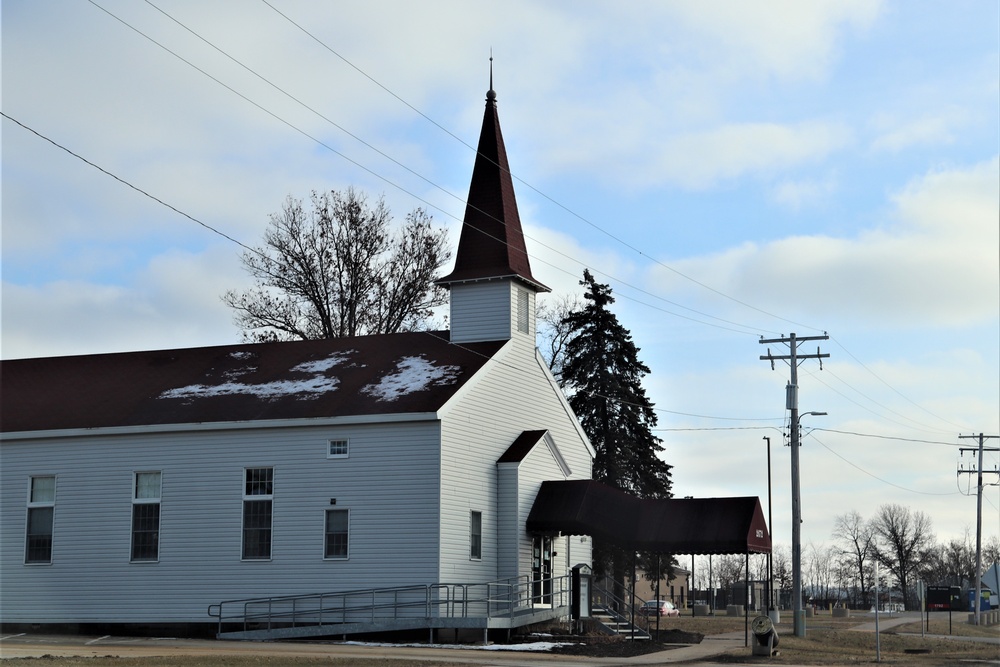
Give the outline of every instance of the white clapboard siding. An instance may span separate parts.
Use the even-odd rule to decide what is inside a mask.
[[[4,564],[2,591],[4,622],[208,622],[207,605],[227,599],[428,583],[438,579],[439,427],[438,421],[384,425],[191,431],[176,433],[10,441],[2,443],[3,470],[0,557]],[[264,562],[241,562],[241,518],[244,467],[274,467],[272,560]],[[131,487],[133,471],[161,470],[162,474],[159,562],[130,564]],[[49,474],[57,475],[52,564],[23,564],[28,477]],[[350,509],[349,559],[324,561],[324,515],[334,497],[337,509]],[[345,459],[327,459],[327,444],[330,439],[349,438],[351,455]]]
[[[588,479],[591,475],[592,453],[567,406],[552,383],[543,361],[529,342],[515,338],[487,365],[468,389],[455,396],[443,412],[442,431],[442,490],[441,575],[443,580],[501,578],[511,575],[511,564],[500,560],[503,552],[509,562],[512,546],[507,542],[511,516],[484,516],[484,558],[480,563],[468,559],[468,531],[462,518],[478,506],[493,506],[499,494],[497,460],[524,430],[548,430],[570,469],[570,479]],[[530,539],[524,528],[524,521],[543,479],[567,479],[547,451],[537,453],[537,462],[544,464],[541,470],[527,474],[519,471],[516,492],[517,551],[526,555]],[[516,569],[517,575],[530,571],[529,558],[522,554]],[[504,495],[512,492],[509,477],[504,479]],[[579,562],[590,562],[588,555]],[[497,545],[503,535],[504,545]]]
[[[516,334],[530,337],[533,346],[535,331],[535,292],[510,280],[497,280],[473,283],[455,284],[450,287],[450,315],[451,341],[455,343],[509,339]],[[528,332],[521,332],[518,328],[518,293],[525,293],[528,298]]]

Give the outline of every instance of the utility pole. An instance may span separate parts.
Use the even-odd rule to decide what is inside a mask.
[[[957,471],[959,475],[977,473],[977,520],[976,543],[976,585],[973,597],[973,608],[975,624],[980,625],[980,606],[982,567],[982,547],[981,543],[982,517],[983,475],[983,463],[984,441],[988,439],[994,439],[1000,437],[996,435],[986,436],[982,432],[978,435],[959,436],[960,439],[978,439],[978,463],[974,469]],[[968,448],[960,448],[960,452],[976,451]],[[990,448],[989,451],[1000,451],[998,448]]]
[[[778,339],[760,339],[760,344],[781,343],[788,347],[789,355],[772,355],[769,348],[767,355],[761,355],[760,360],[769,360],[774,371],[776,359],[786,361],[790,368],[790,381],[786,388],[786,409],[790,410],[791,432],[790,436],[791,444],[792,520],[793,620],[795,637],[805,637],[805,613],[802,607],[801,534],[800,478],[799,469],[799,419],[797,372],[798,367],[805,359],[819,359],[822,370],[822,359],[831,356],[827,353],[821,353],[818,346],[816,354],[800,354],[798,348],[801,343],[818,340],[828,340],[829,335],[804,337],[798,338],[795,333],[791,333],[788,338],[782,337]],[[812,415],[825,415],[825,412],[808,412]]]

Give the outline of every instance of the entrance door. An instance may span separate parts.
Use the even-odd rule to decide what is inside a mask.
[[[532,540],[532,602],[536,605],[551,605],[552,597],[552,537],[536,536]]]

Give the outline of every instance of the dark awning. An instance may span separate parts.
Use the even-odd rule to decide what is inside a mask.
[[[770,534],[757,497],[646,500],[593,480],[543,481],[527,520],[526,528],[529,533],[585,534],[640,551],[681,554],[718,554],[769,553],[771,549]]]

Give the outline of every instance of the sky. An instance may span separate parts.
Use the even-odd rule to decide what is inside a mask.
[[[111,0],[2,1],[2,238],[2,323],[0,353],[4,359],[230,344],[242,340],[220,295],[251,284],[240,265],[241,246],[259,244],[268,219],[287,197],[352,186],[386,201],[399,219],[417,206],[426,209],[457,243],[492,64],[498,107],[534,276],[554,290],[543,302],[577,294],[584,267],[615,292],[613,310],[638,344],[677,496],[759,496],[767,513],[769,441],[774,542],[791,542],[791,477],[785,397],[791,369],[759,359],[789,349],[760,339],[830,336],[802,343],[801,353],[830,355],[798,366],[799,409],[829,414],[801,417],[802,544],[829,545],[836,517],[855,510],[868,519],[889,502],[928,514],[939,542],[976,536],[975,488],[969,434],[1000,435],[1000,5],[993,0],[924,1],[484,2]],[[984,476],[983,539],[1000,534],[1000,475]],[[984,469],[998,470],[999,453],[985,453]]]

